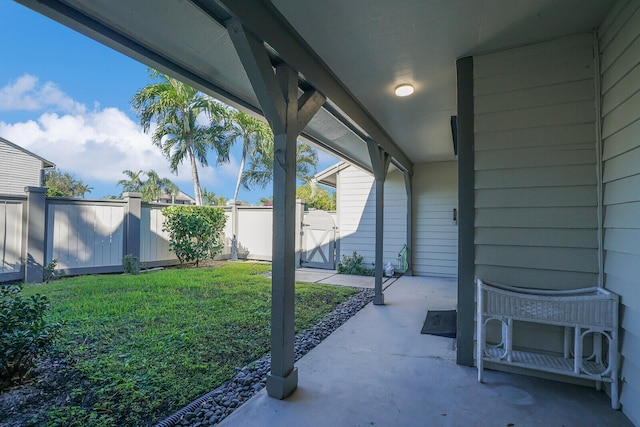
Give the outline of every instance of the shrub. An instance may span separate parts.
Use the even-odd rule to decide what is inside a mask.
[[[132,254],[128,254],[123,257],[122,261],[123,269],[126,274],[139,274],[141,266],[138,258]]]
[[[223,209],[204,206],[171,206],[161,209],[164,216],[164,230],[169,232],[170,238],[169,242],[171,249],[179,259],[181,266],[186,262],[195,261],[196,267],[201,259],[213,258],[223,248],[222,235],[226,220]]]
[[[38,357],[45,353],[48,347],[53,341],[61,327],[60,323],[51,323],[45,319],[45,314],[50,304],[46,296],[37,294],[25,299],[21,294],[22,286],[0,286],[0,389],[7,384],[14,384],[22,382],[33,368]]]
[[[63,274],[63,273],[56,270],[58,262],[58,259],[52,259],[43,269],[43,274],[44,282],[48,283],[48,282],[59,279]]]
[[[343,255],[342,260],[338,264],[337,272],[341,274],[353,275],[372,276],[375,274],[375,271],[366,267],[363,265],[364,257],[360,255],[359,256],[355,250],[352,256]]]

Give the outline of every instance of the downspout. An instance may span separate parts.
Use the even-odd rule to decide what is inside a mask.
[[[597,30],[593,30],[594,77],[595,101],[595,108],[596,154],[597,192],[597,215],[598,227],[597,232],[598,256],[598,287],[604,287],[604,202],[603,179],[603,152],[602,129],[602,109],[601,86],[600,54]]]

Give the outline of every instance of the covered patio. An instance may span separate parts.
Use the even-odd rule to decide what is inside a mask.
[[[419,334],[427,310],[443,310],[456,307],[455,283],[450,279],[403,276],[385,289],[386,306],[368,305],[309,353],[296,363],[302,374],[297,389],[287,400],[270,399],[264,389],[221,423],[220,427],[275,426],[323,427],[328,426],[539,426],[607,426],[624,427],[633,425],[621,412],[612,410],[607,395],[592,388],[494,371],[487,371],[484,384],[477,382],[476,368],[457,365],[455,361],[455,339]]]
[[[517,1],[335,0],[319,2],[291,0],[137,0],[17,0],[27,6],[240,109],[267,119],[274,132],[274,236],[272,294],[272,370],[267,380],[268,395],[288,402],[271,401],[262,395],[232,418],[250,417],[253,406],[266,404],[264,417],[284,426],[285,411],[297,421],[330,425],[326,418],[340,414],[339,407],[364,415],[348,424],[424,424],[402,408],[412,407],[424,418],[454,424],[484,425],[486,413],[500,418],[496,424],[544,425],[550,414],[575,418],[558,419],[558,425],[624,425],[624,415],[598,409],[592,394],[584,394],[584,406],[575,406],[576,396],[591,390],[504,374],[488,373],[486,386],[475,383],[475,278],[532,289],[570,290],[588,287],[604,287],[620,296],[619,394],[622,412],[636,424],[640,423],[640,285],[640,87],[640,0],[529,0]],[[295,218],[295,150],[298,137],[311,142],[375,177],[375,215],[369,226],[375,232],[375,303],[296,366],[294,362]],[[457,348],[449,348],[438,338],[402,334],[418,326],[430,301],[429,292],[406,278],[383,290],[385,191],[388,172],[402,173],[406,230],[399,231],[409,250],[409,267],[435,260],[442,230],[429,230],[429,236],[420,235],[434,220],[423,206],[436,204],[443,191],[440,177],[427,174],[447,160],[457,172],[457,208],[448,210],[457,229],[457,294],[450,296],[457,307]],[[521,327],[513,345],[551,354],[563,353],[562,332],[551,327]],[[412,85],[414,94],[401,98],[393,92],[399,85]],[[347,380],[337,372],[323,374],[325,363],[352,376]],[[347,330],[349,338],[321,357]],[[429,194],[420,186],[425,180],[433,184]]]

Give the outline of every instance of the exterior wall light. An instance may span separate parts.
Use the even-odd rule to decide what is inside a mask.
[[[395,95],[399,97],[403,97],[411,95],[414,91],[414,87],[412,85],[408,84],[404,84],[397,86],[395,89]]]

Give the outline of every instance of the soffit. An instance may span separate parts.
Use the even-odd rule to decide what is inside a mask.
[[[414,163],[455,159],[451,139],[450,116],[456,114],[455,60],[476,53],[535,42],[572,33],[587,31],[599,25],[614,1],[610,0],[459,0],[454,2],[446,0],[327,0],[321,1],[273,0],[274,6],[356,100]],[[26,5],[140,61],[176,77],[243,110],[259,114],[260,109],[255,95],[225,28],[195,4],[218,5],[227,1],[121,0],[18,0]],[[330,151],[366,169],[371,167],[366,146],[345,124],[335,119],[336,107],[317,114],[305,130],[307,139],[318,143]],[[411,82],[417,93],[407,98],[396,98],[392,89],[400,82]]]

